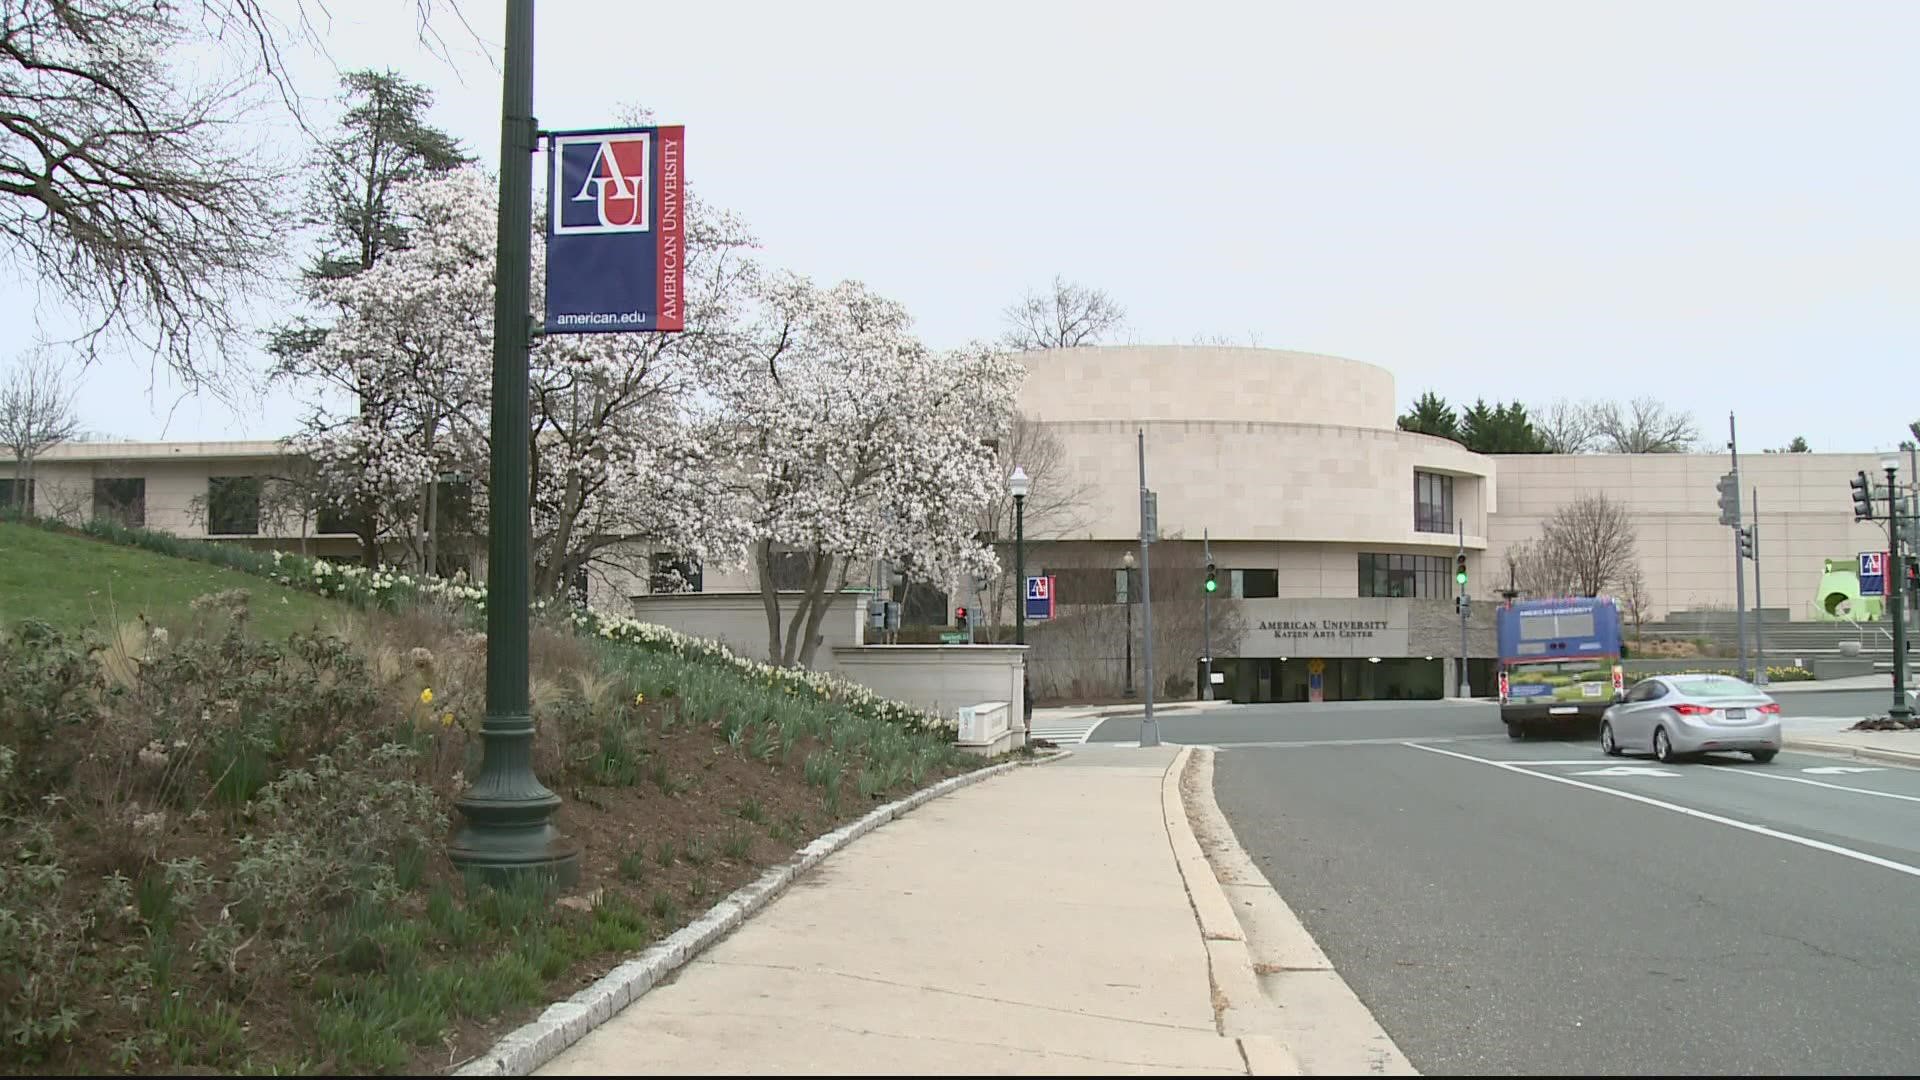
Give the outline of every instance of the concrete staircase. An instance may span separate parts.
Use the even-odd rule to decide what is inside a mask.
[[[1873,670],[1890,670],[1893,653],[1891,623],[1886,619],[1863,623],[1792,621],[1788,610],[1773,608],[1765,611],[1765,648],[1769,664],[1792,664],[1796,659],[1809,668],[1816,659],[1838,660],[1848,655],[1842,651],[1842,643],[1855,643],[1859,646],[1858,658],[1873,663]],[[1676,611],[1660,622],[1643,626],[1643,636],[1686,640],[1708,639],[1731,653],[1736,646],[1736,618],[1732,611]],[[1750,613],[1747,621],[1748,640],[1751,648],[1755,621]]]

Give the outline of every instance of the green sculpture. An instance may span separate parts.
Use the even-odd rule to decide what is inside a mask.
[[[1881,619],[1884,611],[1884,599],[1877,596],[1861,597],[1857,559],[1824,560],[1824,573],[1820,583],[1814,618],[1820,621],[1871,621]]]

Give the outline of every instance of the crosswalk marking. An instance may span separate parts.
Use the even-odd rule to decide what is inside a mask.
[[[1059,719],[1035,717],[1032,732],[1033,738],[1046,740],[1058,745],[1083,745],[1095,729],[1105,720],[1101,717],[1091,716],[1071,719]]]

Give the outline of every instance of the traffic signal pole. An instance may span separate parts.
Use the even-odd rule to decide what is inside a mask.
[[[1753,561],[1754,593],[1755,597],[1754,616],[1754,683],[1762,687],[1769,685],[1769,680],[1764,641],[1764,610],[1761,567],[1758,554],[1759,547],[1758,528],[1757,485],[1751,489],[1751,499],[1747,509],[1752,523],[1748,526],[1747,545],[1748,557]]]
[[[1736,630],[1738,642],[1738,668],[1741,679],[1747,679],[1749,675],[1745,621],[1745,572],[1740,548],[1739,467],[1734,413],[1729,412],[1729,448],[1732,465],[1732,481],[1735,567],[1736,573]]]
[[[1906,698],[1907,638],[1904,608],[1906,590],[1904,581],[1905,573],[1900,543],[1900,493],[1897,482],[1897,458],[1886,463],[1888,503],[1888,553],[1883,580],[1893,627],[1893,704],[1889,714],[1891,719],[1902,722],[1912,721],[1913,713]]]
[[[1203,584],[1203,681],[1201,700],[1213,701],[1214,695],[1212,678],[1211,631],[1211,598],[1217,586],[1215,565],[1210,551],[1210,534],[1203,528],[1203,550],[1206,563],[1206,578]]]
[[[1460,694],[1461,698],[1470,698],[1472,694],[1469,669],[1468,650],[1469,612],[1467,597],[1467,585],[1468,581],[1464,543],[1464,519],[1457,519],[1458,543],[1456,566],[1456,579],[1458,587],[1458,598],[1456,602],[1460,617],[1461,639],[1459,678]]]

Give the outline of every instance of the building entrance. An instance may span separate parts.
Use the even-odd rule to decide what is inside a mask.
[[[1225,677],[1222,696],[1241,703],[1388,700],[1437,700],[1445,696],[1447,658],[1381,658],[1378,662],[1363,658],[1220,658],[1214,662]]]

